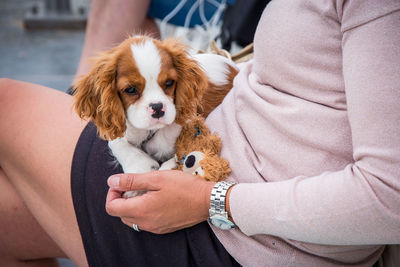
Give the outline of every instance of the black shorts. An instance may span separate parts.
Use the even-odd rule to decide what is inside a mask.
[[[168,234],[158,235],[143,231],[137,232],[122,223],[119,218],[109,216],[105,210],[105,201],[108,189],[106,181],[110,175],[123,172],[121,167],[116,164],[108,149],[107,142],[98,138],[95,126],[90,122],[82,133],[76,147],[73,159],[71,177],[71,184],[72,196],[79,227],[83,242],[87,260],[90,266],[112,267],[135,266],[240,266],[229,254],[215,236],[208,223],[204,222],[192,227]]]

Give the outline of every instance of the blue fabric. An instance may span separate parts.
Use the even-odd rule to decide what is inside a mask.
[[[171,12],[182,0],[152,0],[150,6],[148,14],[151,17],[161,19],[161,20]],[[177,25],[182,26],[184,25],[187,14],[196,1],[197,0],[187,0],[187,1],[182,8],[174,17],[169,20],[169,23]],[[217,9],[214,5],[205,0],[204,3],[204,11],[206,19],[209,20],[214,14]],[[194,12],[190,22],[189,27],[193,27],[196,25],[204,25],[200,17],[199,8]],[[226,3],[229,4],[233,4],[234,0],[227,0]],[[216,0],[217,2],[221,2],[221,0]]]

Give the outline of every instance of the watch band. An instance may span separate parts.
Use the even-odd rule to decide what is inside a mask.
[[[228,214],[226,210],[225,209],[225,205],[226,195],[229,188],[235,184],[236,183],[232,182],[223,181],[221,182],[217,182],[214,186],[211,192],[210,201],[210,202],[209,216],[212,220],[213,216],[217,215],[221,216],[227,220],[228,220]]]

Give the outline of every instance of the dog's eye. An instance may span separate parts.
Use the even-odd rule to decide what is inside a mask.
[[[139,93],[138,89],[134,86],[131,86],[124,90],[124,92],[130,95],[138,95]]]
[[[173,80],[167,80],[165,84],[166,88],[168,88],[174,85],[175,81]]]

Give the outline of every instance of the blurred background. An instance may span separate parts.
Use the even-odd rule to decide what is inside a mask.
[[[0,76],[34,83],[50,87],[62,91],[66,91],[70,85],[77,68],[84,40],[85,27],[91,0],[0,0]],[[148,15],[154,18],[159,25],[162,37],[173,36],[181,38],[192,47],[194,51],[207,49],[211,40],[217,40],[217,45],[229,51],[234,52],[251,43],[258,20],[265,6],[270,1],[264,0],[152,0],[149,9]],[[221,18],[225,18],[223,24]]]
[[[0,0],[0,76],[39,84],[64,91],[69,87],[77,67],[84,39],[85,22],[89,6],[89,0],[45,0],[41,1],[33,0]]]

